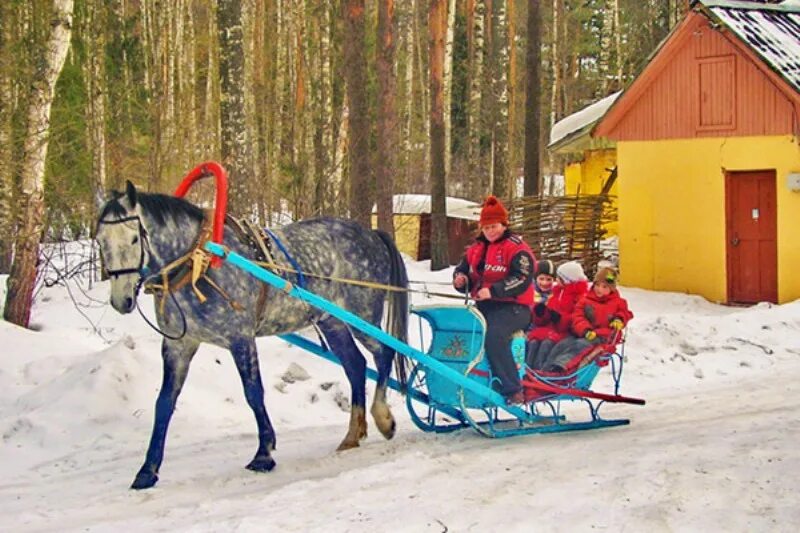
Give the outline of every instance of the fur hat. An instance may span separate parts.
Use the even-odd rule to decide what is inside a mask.
[[[479,226],[481,227],[496,223],[500,223],[507,226],[508,224],[508,212],[499,199],[490,194],[484,203],[480,213]]]
[[[603,267],[598,270],[594,278],[594,283],[602,282],[607,283],[610,287],[615,288],[617,280],[617,275],[616,271],[612,268],[608,267]]]
[[[542,259],[537,262],[536,276],[543,275],[547,275],[555,278],[555,267],[552,261],[548,260]]]
[[[582,266],[578,261],[568,261],[559,266],[556,271],[556,276],[562,280],[566,284],[581,281],[588,281]]]

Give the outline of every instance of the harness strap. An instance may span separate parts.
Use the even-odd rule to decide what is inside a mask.
[[[266,232],[270,238],[278,247],[294,270],[294,272],[297,276],[297,285],[301,288],[305,288],[306,286],[304,274],[300,266],[290,254],[283,244],[272,231],[265,227]]]
[[[202,249],[202,244],[210,238],[213,229],[210,216],[205,216],[198,237],[190,251],[177,259],[164,266],[159,273],[161,280],[161,284],[151,283],[145,283],[144,288],[146,293],[160,292],[159,310],[164,313],[167,296],[181,289],[190,282],[195,294],[202,304],[208,299],[197,286],[198,280],[203,279],[227,301],[231,307],[238,311],[243,309],[242,305],[235,301],[215,282],[207,274],[210,263],[210,255]]]
[[[259,228],[248,219],[239,219],[227,214],[227,221],[236,233],[239,241],[248,244],[255,255],[257,264],[266,264],[270,265],[270,269],[277,274],[282,276],[284,269],[276,263],[273,256],[269,238],[263,230]],[[261,317],[264,311],[266,304],[269,286],[267,284],[261,283],[258,297],[256,303],[256,317]]]

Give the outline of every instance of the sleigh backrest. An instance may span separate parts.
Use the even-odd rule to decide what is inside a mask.
[[[488,386],[492,379],[487,360],[484,356],[484,343],[486,331],[486,321],[474,306],[452,306],[440,305],[436,306],[413,307],[411,312],[425,320],[431,329],[429,336],[420,332],[424,350],[426,339],[431,340],[425,353],[459,373]],[[431,404],[436,405],[460,406],[463,393],[465,406],[479,408],[487,406],[487,400],[464,390],[460,386],[432,371],[426,369],[426,383]]]

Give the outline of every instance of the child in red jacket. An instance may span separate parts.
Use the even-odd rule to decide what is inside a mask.
[[[559,283],[552,289],[552,294],[546,303],[540,302],[533,306],[533,321],[535,326],[528,336],[526,363],[530,368],[541,369],[551,350],[557,343],[569,335],[572,315],[579,300],[586,294],[588,287],[587,279],[580,263],[576,261],[569,261],[559,266],[556,270],[556,277]]]
[[[633,315],[628,308],[627,301],[619,295],[616,286],[617,274],[612,268],[601,268],[596,274],[592,288],[577,305],[572,316],[571,328],[576,337],[564,339],[553,348],[543,366],[544,370],[551,372],[563,372],[573,358],[593,344],[608,343],[613,341],[614,334],[624,328]]]

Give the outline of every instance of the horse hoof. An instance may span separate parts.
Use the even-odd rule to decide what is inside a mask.
[[[135,479],[130,488],[136,490],[146,489],[154,486],[158,480],[158,475],[151,472],[141,471],[137,475]]]
[[[374,403],[371,411],[374,421],[380,432],[387,440],[392,439],[395,434],[396,428],[396,422],[391,412],[385,403]]]
[[[255,458],[245,467],[249,470],[256,472],[268,472],[274,469],[276,462],[270,457],[262,457],[260,458]]]
[[[380,427],[381,432],[385,439],[389,440],[393,438],[396,432],[396,422],[393,418],[388,428],[384,430],[384,428]]]

